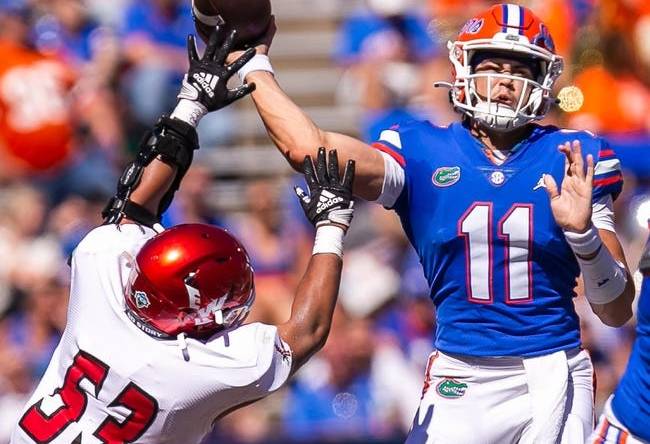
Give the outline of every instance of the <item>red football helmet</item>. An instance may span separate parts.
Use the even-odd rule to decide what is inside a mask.
[[[554,100],[551,94],[553,85],[563,70],[563,58],[556,54],[553,40],[545,24],[529,9],[518,5],[508,4],[499,4],[467,21],[460,32],[457,41],[448,43],[449,57],[452,62],[455,80],[453,84],[451,96],[454,108],[496,130],[508,131],[545,116]],[[519,59],[523,59],[538,67],[538,76],[533,80],[507,74],[487,73],[472,73],[472,58],[480,52]],[[476,93],[476,79],[486,77],[488,86],[493,78],[506,78],[524,83],[520,99],[514,108],[505,104],[492,102],[490,90],[484,99]]]
[[[186,224],[171,228],[150,239],[142,248],[136,258],[126,295],[127,313],[133,322],[145,332],[158,337],[172,337],[184,333],[192,337],[206,338],[219,330],[239,326],[246,317],[255,298],[253,272],[248,255],[242,245],[231,235],[223,229],[203,224]]]

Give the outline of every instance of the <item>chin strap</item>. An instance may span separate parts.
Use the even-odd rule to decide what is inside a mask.
[[[183,178],[190,166],[193,158],[193,151],[199,148],[198,137],[195,128],[189,124],[178,119],[162,116],[153,129],[146,134],[140,144],[140,149],[135,160],[128,165],[118,182],[116,195],[112,197],[102,212],[105,224],[118,223],[125,217],[146,226],[152,227],[159,222],[162,215],[169,206]],[[130,195],[140,182],[144,169],[156,158],[165,163],[176,167],[178,171],[172,184],[161,200],[157,213],[153,214],[142,206],[130,200]]]

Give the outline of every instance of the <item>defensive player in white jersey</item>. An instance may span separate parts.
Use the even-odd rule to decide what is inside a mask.
[[[319,151],[315,169],[310,158],[304,159],[310,194],[297,190],[307,217],[317,226],[314,253],[296,292],[290,320],[281,325],[242,324],[254,300],[253,272],[246,252],[236,239],[222,229],[200,224],[182,225],[157,233],[159,217],[168,206],[198,146],[195,127],[201,116],[235,101],[253,90],[252,85],[228,91],[225,83],[252,55],[252,50],[229,66],[224,61],[234,38],[232,33],[221,46],[215,31],[202,58],[197,55],[193,37],[188,38],[190,69],[183,83],[179,104],[170,117],[163,117],[143,141],[137,159],[131,163],[120,180],[117,193],[104,212],[106,223],[90,232],[76,248],[71,258],[72,278],[67,327],[44,376],[26,406],[12,437],[13,444],[32,443],[196,443],[209,431],[214,421],[237,407],[269,395],[324,344],[328,334],[339,285],[343,237],[352,217],[351,190],[355,163],[349,162],[341,180],[335,152],[330,152],[328,165],[324,148]]]

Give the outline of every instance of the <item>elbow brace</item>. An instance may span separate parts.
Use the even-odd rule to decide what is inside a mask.
[[[565,232],[565,237],[575,254],[583,275],[585,296],[590,303],[602,305],[614,301],[624,290],[627,283],[627,273],[623,264],[615,260],[609,251],[604,245],[596,229],[592,226],[586,233]],[[596,253],[595,257],[585,260],[583,256],[589,256]]]
[[[146,133],[140,144],[138,153],[134,161],[129,164],[118,181],[116,195],[112,197],[102,212],[105,224],[118,223],[125,217],[143,225],[151,227],[160,221],[161,216],[171,203],[173,197],[192,162],[194,150],[198,149],[198,138],[195,128],[183,121],[165,116],[162,116],[152,130]],[[178,169],[173,183],[161,200],[157,213],[153,214],[142,206],[130,200],[131,193],[139,184],[146,166],[150,164],[155,158]]]

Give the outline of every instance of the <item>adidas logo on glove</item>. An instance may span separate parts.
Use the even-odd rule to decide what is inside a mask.
[[[324,189],[319,198],[319,202],[316,209],[316,213],[319,214],[323,211],[331,208],[337,204],[342,202],[343,198],[336,195]]]
[[[214,89],[219,81],[219,77],[205,72],[199,73],[194,73],[192,77],[197,81],[204,91],[210,98],[214,98]]]

